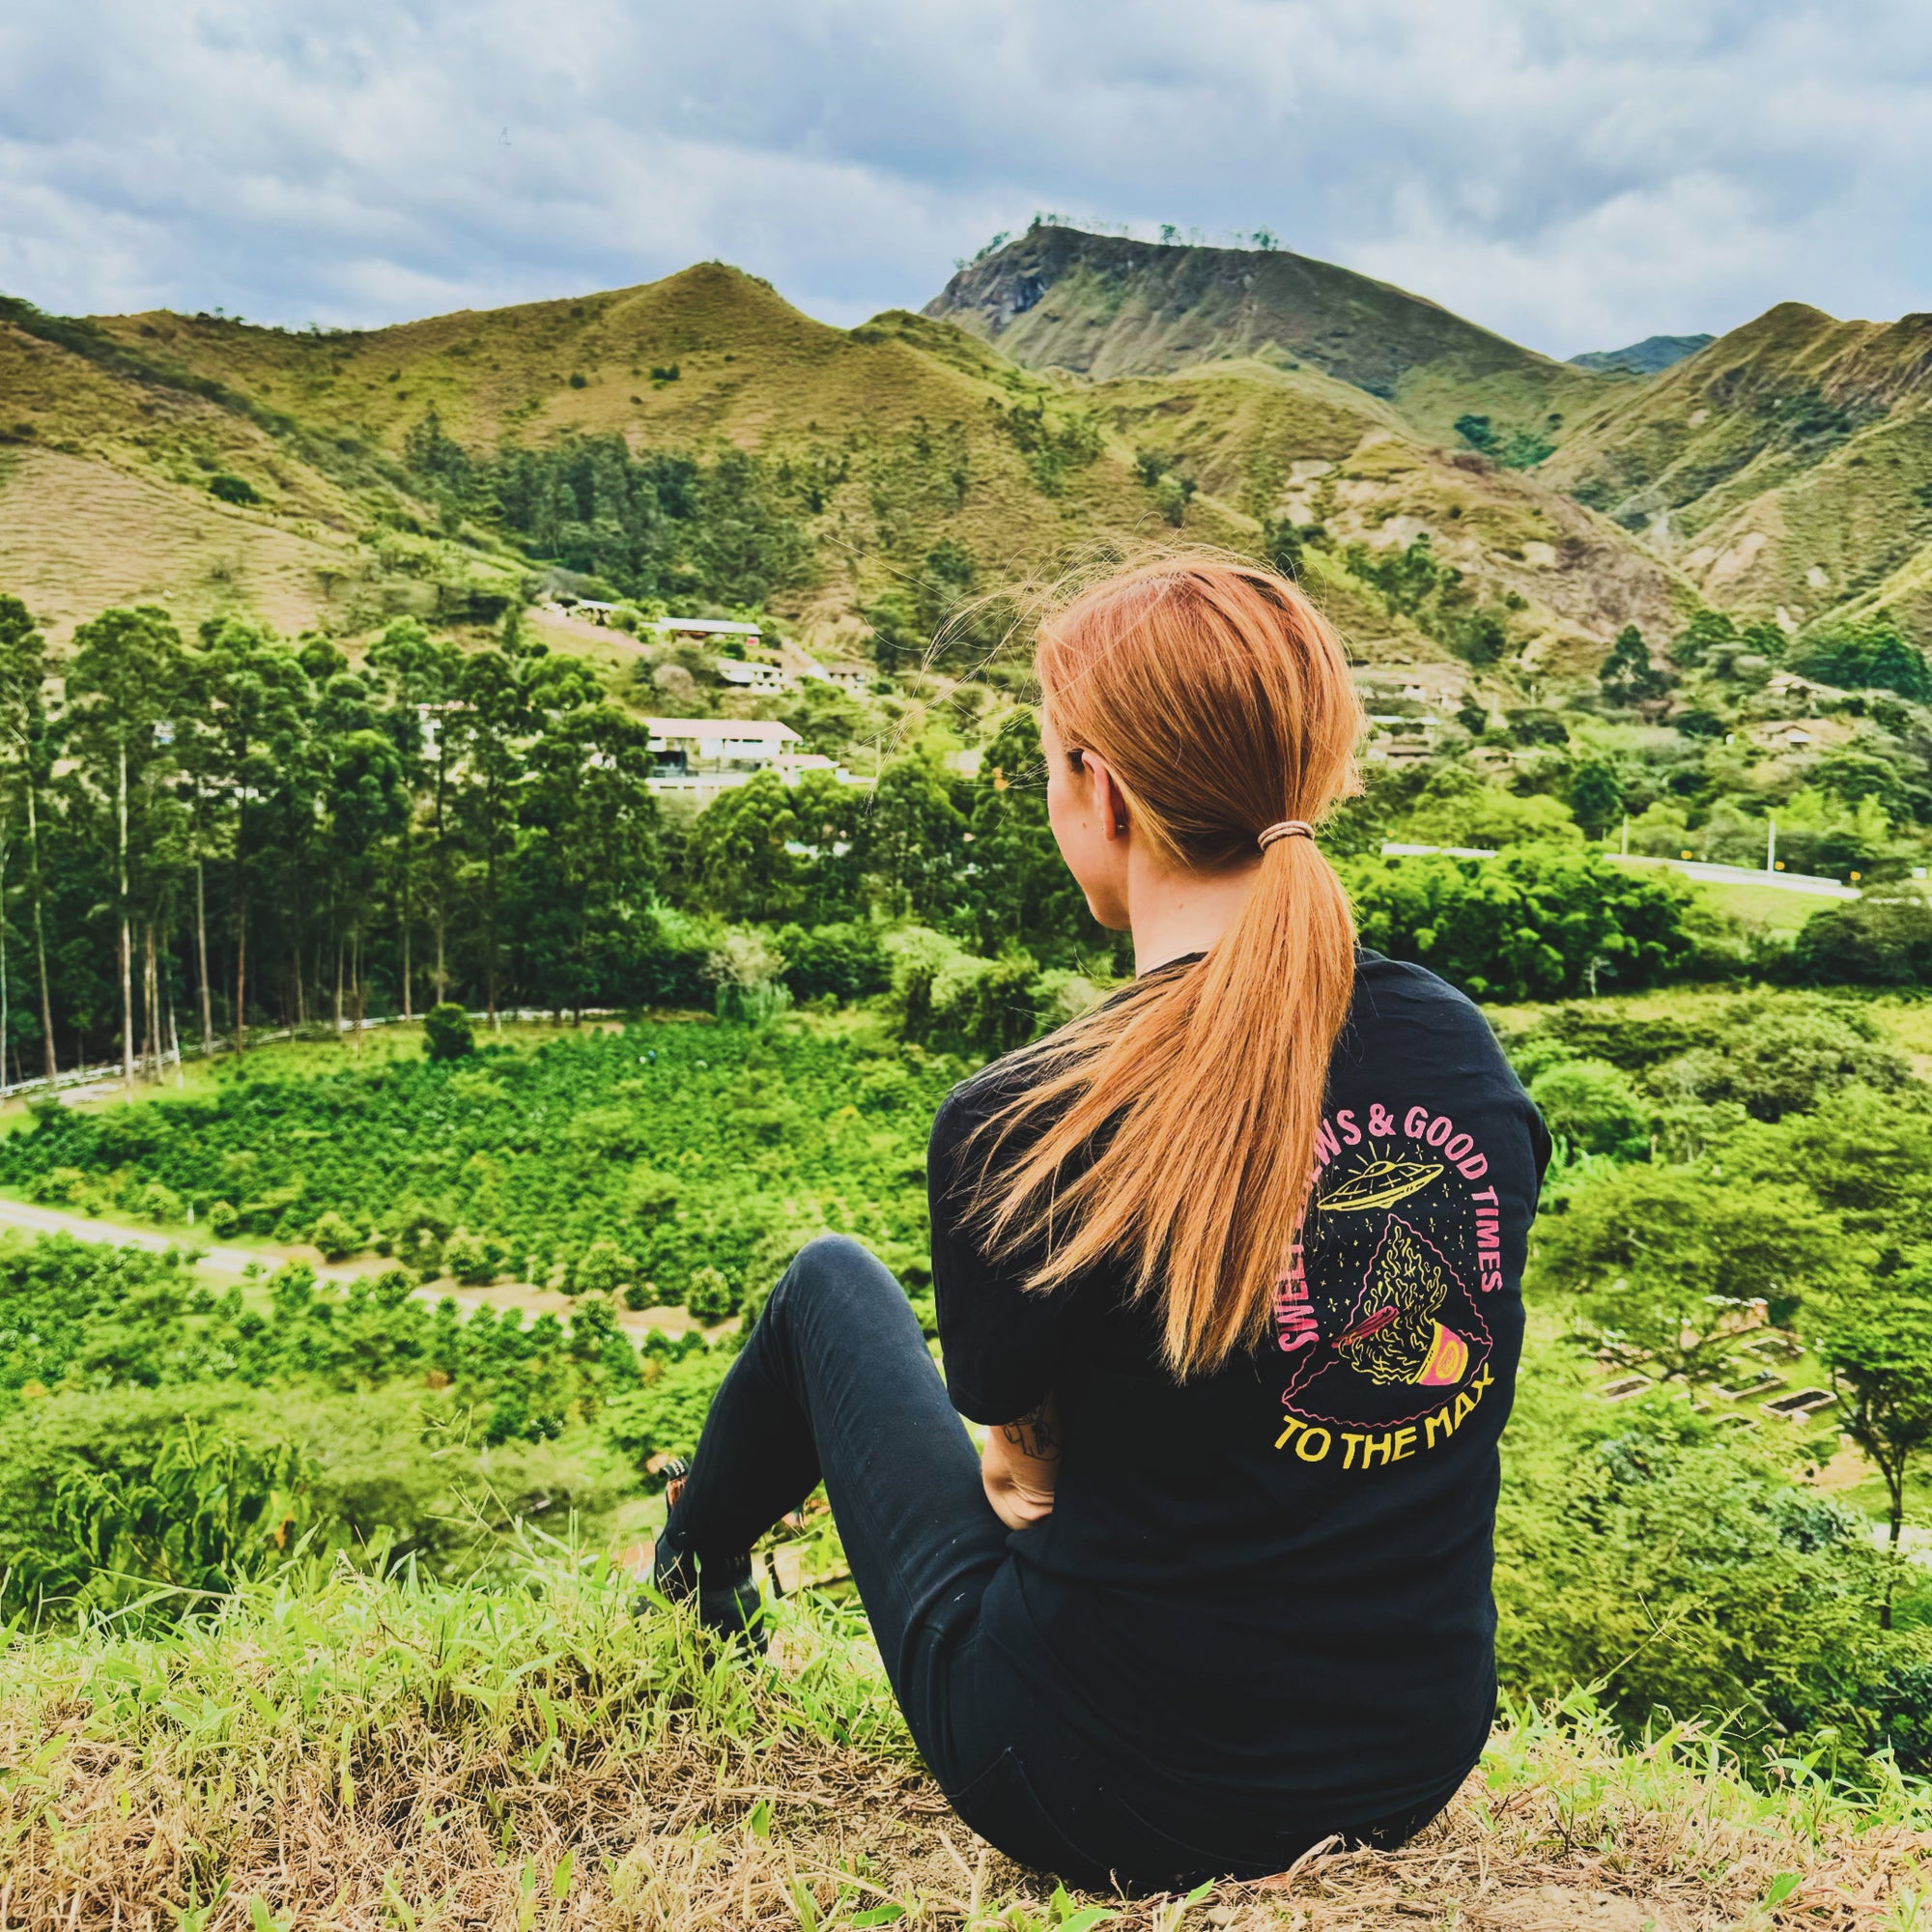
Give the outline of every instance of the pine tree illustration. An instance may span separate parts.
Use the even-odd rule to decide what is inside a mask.
[[[1392,1216],[1369,1283],[1350,1326],[1358,1329],[1382,1309],[1394,1308],[1397,1319],[1355,1341],[1343,1341],[1339,1348],[1351,1366],[1380,1385],[1413,1381],[1426,1361],[1435,1339],[1436,1314],[1445,1299],[1448,1284],[1441,1268],[1406,1223]]]

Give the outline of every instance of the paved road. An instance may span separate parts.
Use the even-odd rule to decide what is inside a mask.
[[[1713,863],[1607,852],[1603,855],[1617,864],[1661,867],[1700,881],[1719,884],[1761,886],[1779,891],[1843,900],[1861,899],[1861,889],[1828,877],[1725,866]],[[1436,855],[1481,859],[1500,856],[1495,848],[1466,848],[1386,841],[1379,847],[1383,856],[1420,856]]]

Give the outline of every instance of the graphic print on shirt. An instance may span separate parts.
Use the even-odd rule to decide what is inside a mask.
[[[1276,1445],[1311,1463],[1334,1461],[1347,1469],[1373,1469],[1442,1447],[1488,1391],[1493,1340],[1480,1298],[1501,1289],[1500,1208],[1485,1156],[1448,1116],[1377,1105],[1322,1120],[1312,1205],[1274,1296],[1275,1345],[1284,1376],[1282,1427]]]

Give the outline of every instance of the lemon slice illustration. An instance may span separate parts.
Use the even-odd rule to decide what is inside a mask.
[[[1321,1208],[1332,1211],[1364,1211],[1392,1206],[1424,1188],[1444,1172],[1442,1164],[1384,1159],[1368,1164],[1333,1189],[1325,1191],[1320,1196]]]

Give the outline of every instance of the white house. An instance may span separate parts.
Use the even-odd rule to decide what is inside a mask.
[[[716,669],[724,682],[735,687],[761,692],[785,693],[796,688],[792,675],[781,667],[765,663],[724,658],[717,661]]]
[[[789,785],[807,771],[829,772],[844,784],[866,785],[872,781],[855,777],[829,757],[794,751],[801,738],[791,727],[774,721],[733,720],[690,720],[647,718],[656,773],[648,781],[653,790],[707,796],[741,785],[761,771],[773,771]]]
[[[650,718],[646,720],[655,765],[650,786],[658,790],[710,793],[741,784],[757,772],[776,768],[801,737],[789,726],[776,721]]]
[[[700,640],[712,640],[728,637],[737,638],[749,642],[757,642],[762,635],[757,625],[739,621],[668,616],[650,620],[643,628],[664,637],[673,637]]]

